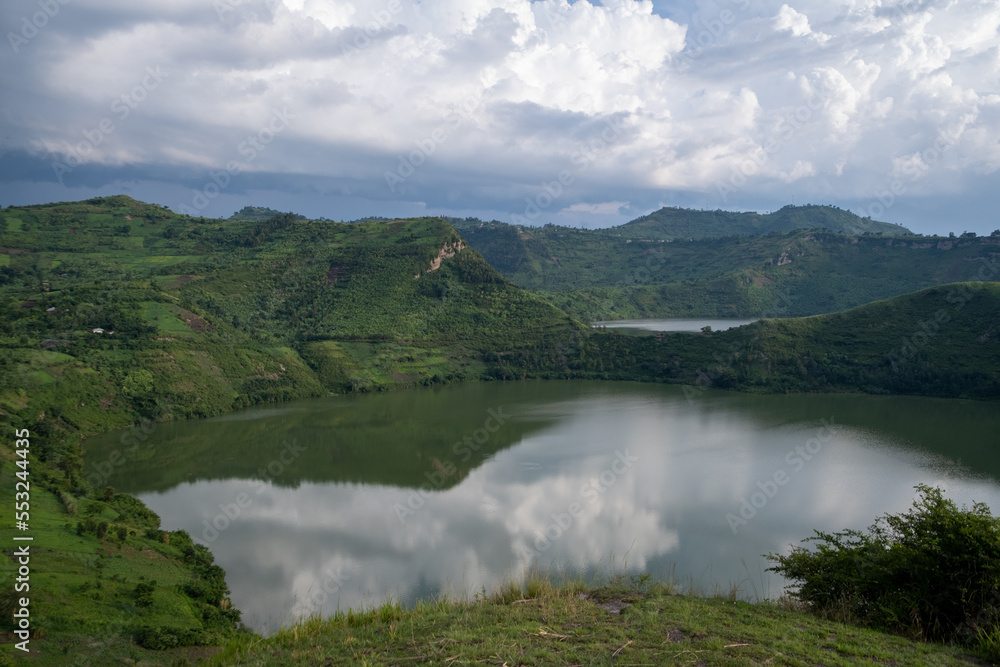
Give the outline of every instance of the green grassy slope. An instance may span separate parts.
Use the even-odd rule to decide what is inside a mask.
[[[504,377],[512,373],[505,357],[544,349],[584,325],[504,280],[443,221],[431,219],[354,224],[303,221],[290,214],[266,220],[228,221],[188,218],[120,195],[91,201],[5,209],[0,214],[0,300],[0,423],[8,435],[21,428],[31,431],[32,533],[41,554],[31,562],[41,594],[32,598],[39,640],[47,636],[41,664],[65,664],[66,656],[95,641],[107,646],[111,660],[149,658],[132,641],[153,647],[210,642],[233,627],[221,571],[180,532],[164,539],[155,517],[134,508],[132,498],[109,491],[109,502],[93,502],[104,493],[106,475],[81,468],[80,443],[85,436],[134,424],[131,437],[108,450],[108,465],[121,466],[121,451],[140,443],[158,421],[216,415],[259,402],[486,377]],[[13,505],[15,456],[5,438],[0,501]],[[152,605],[143,607],[131,597],[139,583],[152,586]],[[4,574],[12,573],[12,560],[4,559]]]
[[[505,224],[458,221],[458,228],[469,243],[513,282],[541,293],[554,304],[582,319],[620,319],[640,317],[713,317],[796,316],[833,312],[939,284],[975,279],[981,262],[1000,258],[1000,237],[946,239],[933,237],[893,236],[852,236],[823,231],[774,232],[764,235],[667,242],[618,237],[615,230],[582,230],[557,227],[521,228]],[[775,311],[780,300],[784,309]]]
[[[949,397],[1000,398],[1000,282],[976,282],[951,284],[923,290],[917,293],[877,302],[842,313],[799,319],[760,322],[760,351],[762,358],[752,376],[766,383],[774,376],[785,389],[808,388],[857,388],[878,393],[907,393]]]
[[[0,324],[0,344],[11,351],[20,373],[10,388],[46,384],[44,365],[26,351],[41,348],[66,354],[86,364],[146,369],[171,385],[156,387],[175,409],[204,415],[266,398],[312,395],[325,389],[376,388],[483,374],[487,367],[484,357],[521,345],[540,344],[554,334],[580,327],[563,313],[508,283],[462,242],[450,225],[437,219],[351,224],[303,221],[289,214],[264,221],[223,221],[187,218],[121,196],[83,203],[9,209],[0,213],[0,239],[9,262],[0,275],[0,296],[7,301],[9,318]],[[93,335],[94,327],[116,332]]]
[[[234,641],[211,662],[215,665],[303,665],[330,664],[377,665],[439,664],[552,665],[885,665],[905,666],[987,665],[963,648],[913,641],[818,618],[773,604],[753,604],[722,598],[707,599],[674,595],[660,587],[613,582],[608,586],[591,590],[572,584],[559,588],[531,580],[522,590],[514,586],[467,601],[429,603],[408,611],[387,605],[361,613],[355,611],[325,620],[315,619],[295,625],[268,639]]]
[[[29,531],[16,531],[11,521],[0,527],[4,556],[0,571],[4,580],[0,595],[4,618],[0,633],[5,637],[0,655],[0,665],[11,655],[30,656],[34,665],[108,664],[128,659],[150,664],[172,664],[185,655],[193,657],[205,652],[196,646],[219,644],[231,637],[241,615],[229,603],[224,571],[213,563],[213,556],[205,547],[194,544],[185,531],[166,532],[159,529],[159,518],[133,497],[107,490],[86,499],[59,487],[60,470],[29,454],[27,467],[29,488]],[[8,447],[0,448],[0,503],[13,508],[18,457]],[[13,648],[24,637],[12,637],[11,616],[22,596],[30,600],[31,636],[28,655]],[[14,550],[25,545],[29,548],[27,588],[16,592],[12,581],[20,561],[13,558]],[[162,654],[162,649],[190,645],[179,654]],[[13,537],[31,536],[31,542],[14,542]]]

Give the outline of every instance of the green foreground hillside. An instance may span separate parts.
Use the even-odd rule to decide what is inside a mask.
[[[788,604],[751,604],[728,597],[705,598],[672,594],[670,587],[613,579],[608,586],[592,590],[573,584],[555,588],[543,580],[480,595],[474,601],[430,602],[408,611],[389,605],[367,611],[340,614],[328,620],[313,619],[288,628],[268,639],[236,639],[210,661],[214,665],[398,665],[413,664],[478,665],[780,665],[797,666],[826,665],[937,666],[988,665],[963,648],[914,641],[818,618]]]

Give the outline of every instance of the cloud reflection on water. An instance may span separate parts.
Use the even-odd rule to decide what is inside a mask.
[[[941,484],[957,502],[985,501],[997,507],[1000,489],[993,481],[963,477],[946,460],[900,447],[893,440],[850,425],[838,426],[823,449],[796,471],[788,463],[787,454],[806,443],[823,425],[817,420],[781,424],[737,406],[725,394],[699,404],[664,395],[661,390],[638,388],[630,392],[594,393],[522,408],[515,418],[552,418],[550,426],[527,435],[516,446],[496,452],[454,487],[426,492],[423,506],[401,523],[393,509],[415,490],[376,484],[302,482],[296,489],[252,480],[196,481],[142,497],[170,529],[182,528],[201,541],[205,523],[243,491],[252,501],[210,545],[219,563],[226,569],[235,602],[247,623],[266,632],[300,615],[377,604],[389,598],[406,602],[441,593],[469,595],[521,574],[527,565],[542,572],[586,573],[609,565],[610,560],[665,577],[672,566],[681,583],[708,592],[742,582],[744,594],[777,596],[781,581],[767,573],[763,553],[785,549],[818,529],[864,528],[880,513],[906,510],[914,497],[913,486],[919,482]],[[788,480],[735,536],[725,518],[779,469],[788,471]],[[526,563],[525,554],[574,502],[582,507],[577,518]],[[604,486],[599,478],[626,449],[637,461]],[[332,592],[321,606],[311,604],[324,582]]]

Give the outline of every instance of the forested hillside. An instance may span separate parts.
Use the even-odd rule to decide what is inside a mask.
[[[798,231],[695,240],[641,240],[616,236],[617,229],[587,230],[556,227],[530,228],[468,220],[454,222],[465,239],[514,283],[541,293],[554,304],[583,320],[606,320],[645,317],[716,317],[799,316],[833,312],[936,285],[974,279],[980,262],[1000,257],[1000,236],[951,238],[904,236],[847,235],[824,231]]]
[[[753,212],[712,211],[665,207],[620,226],[612,230],[624,238],[666,240],[717,238],[736,235],[743,236],[803,230],[823,230],[846,234],[858,235],[867,233],[899,236],[913,234],[908,229],[900,225],[860,217],[848,211],[834,206],[808,205],[800,206],[788,205],[778,210],[764,214]]]
[[[597,334],[579,342],[562,377],[669,382],[687,384],[692,392],[712,388],[757,392],[854,392],[1000,400],[1000,282],[980,281],[944,285],[833,314],[787,319],[768,319],[722,332],[627,335],[623,333]],[[1000,277],[1000,263],[987,267],[987,277]],[[540,369],[541,376],[552,376]]]
[[[289,213],[262,220],[216,220],[179,216],[163,208],[119,196],[81,202],[4,209],[0,214],[0,420],[11,444],[15,432],[30,434],[31,534],[46,548],[31,557],[33,577],[44,579],[46,596],[32,596],[33,630],[46,636],[39,664],[66,664],[66,655],[94,657],[94,665],[128,660],[151,664],[177,664],[185,655],[148,653],[140,650],[215,643],[234,629],[240,613],[230,605],[223,571],[213,563],[212,554],[182,531],[162,532],[158,518],[135,499],[108,486],[109,474],[161,421],[215,415],[255,403],[349,391],[367,391],[468,379],[514,377],[516,358],[557,358],[563,340],[587,329],[567,315],[504,280],[442,220],[427,219],[356,224],[304,221]],[[84,469],[80,444],[86,435],[133,426],[96,465]],[[0,448],[2,467],[0,500],[13,507],[17,454],[8,446]],[[12,613],[16,603],[12,587],[5,587],[0,607]],[[10,523],[0,530],[9,545],[14,530]],[[192,455],[208,445],[199,440]]]

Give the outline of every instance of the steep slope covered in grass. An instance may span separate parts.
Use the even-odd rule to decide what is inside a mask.
[[[540,352],[584,326],[502,278],[443,221],[432,219],[354,224],[303,221],[289,214],[263,220],[229,221],[189,218],[121,196],[80,202],[4,209],[0,214],[0,421],[6,434],[25,428],[31,435],[29,462],[32,486],[31,533],[40,552],[32,561],[32,575],[40,593],[31,597],[42,664],[65,664],[68,659],[96,652],[105,661],[152,659],[170,664],[178,657],[151,658],[133,643],[153,648],[210,642],[231,631],[237,615],[228,605],[223,572],[184,534],[158,531],[159,520],[130,497],[105,488],[108,468],[118,467],[159,421],[216,415],[258,402],[467,379],[511,376],[516,370],[506,359]],[[86,435],[135,424],[100,465],[82,468],[80,443]],[[15,453],[4,446],[0,501],[13,506]],[[12,545],[10,526],[0,529]]]
[[[51,364],[71,373],[79,363],[123,372],[146,369],[154,376],[156,394],[187,414],[207,414],[264,399],[311,395],[326,389],[370,388],[480,375],[490,369],[484,359],[527,345],[544,345],[553,334],[580,327],[563,313],[510,284],[469,248],[446,222],[436,219],[350,224],[302,221],[289,214],[262,221],[224,221],[188,218],[122,196],[81,203],[9,209],[0,213],[0,232],[6,260],[0,291],[10,313],[0,327],[0,340],[17,368],[6,388],[42,389],[54,378],[44,370]]]

